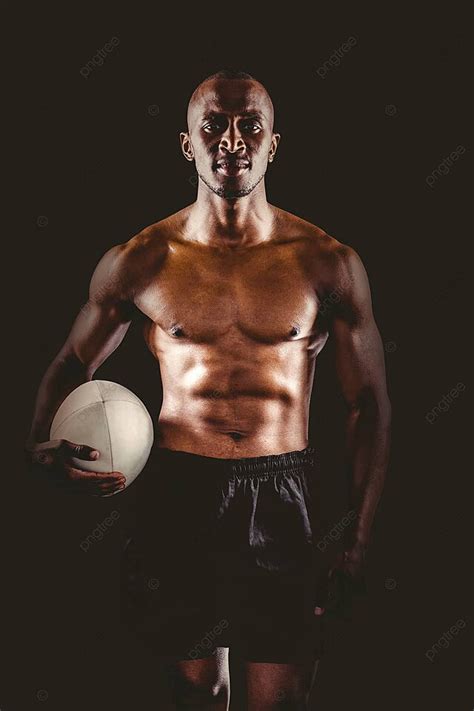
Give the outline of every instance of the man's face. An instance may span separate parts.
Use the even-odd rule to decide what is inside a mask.
[[[248,195],[264,177],[268,163],[272,160],[280,138],[279,134],[273,133],[273,106],[265,90],[259,83],[252,80],[220,80],[209,80],[201,86],[188,111],[188,132],[180,135],[183,152],[189,161],[194,159],[199,177],[214,193],[224,198],[236,198]]]

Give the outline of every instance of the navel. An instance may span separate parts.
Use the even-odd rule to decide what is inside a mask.
[[[294,337],[300,334],[301,329],[299,325],[297,324],[293,326],[290,331],[290,337]]]
[[[244,436],[243,434],[239,432],[232,431],[227,433],[234,441],[240,441]]]
[[[182,327],[178,325],[175,325],[171,327],[169,331],[171,335],[178,338],[185,336],[184,331]]]

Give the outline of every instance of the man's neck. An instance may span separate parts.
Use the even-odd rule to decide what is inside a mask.
[[[275,210],[266,200],[265,186],[263,181],[247,196],[239,198],[228,199],[220,197],[200,182],[196,201],[189,209],[186,232],[189,238],[212,246],[235,247],[244,247],[268,241],[272,233],[275,217]]]

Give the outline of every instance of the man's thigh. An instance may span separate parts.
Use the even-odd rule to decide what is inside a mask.
[[[248,711],[276,711],[284,709],[288,711],[302,711],[309,708],[309,696],[314,683],[320,661],[311,656],[301,662],[288,664],[282,663],[246,662],[246,674]]]

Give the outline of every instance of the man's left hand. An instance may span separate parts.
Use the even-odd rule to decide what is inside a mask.
[[[366,546],[360,542],[356,542],[345,548],[343,552],[339,553],[334,564],[329,571],[325,589],[322,595],[318,596],[314,610],[314,614],[318,616],[324,615],[325,613],[339,617],[349,618],[354,597],[364,595],[368,593],[365,575],[365,562]]]

